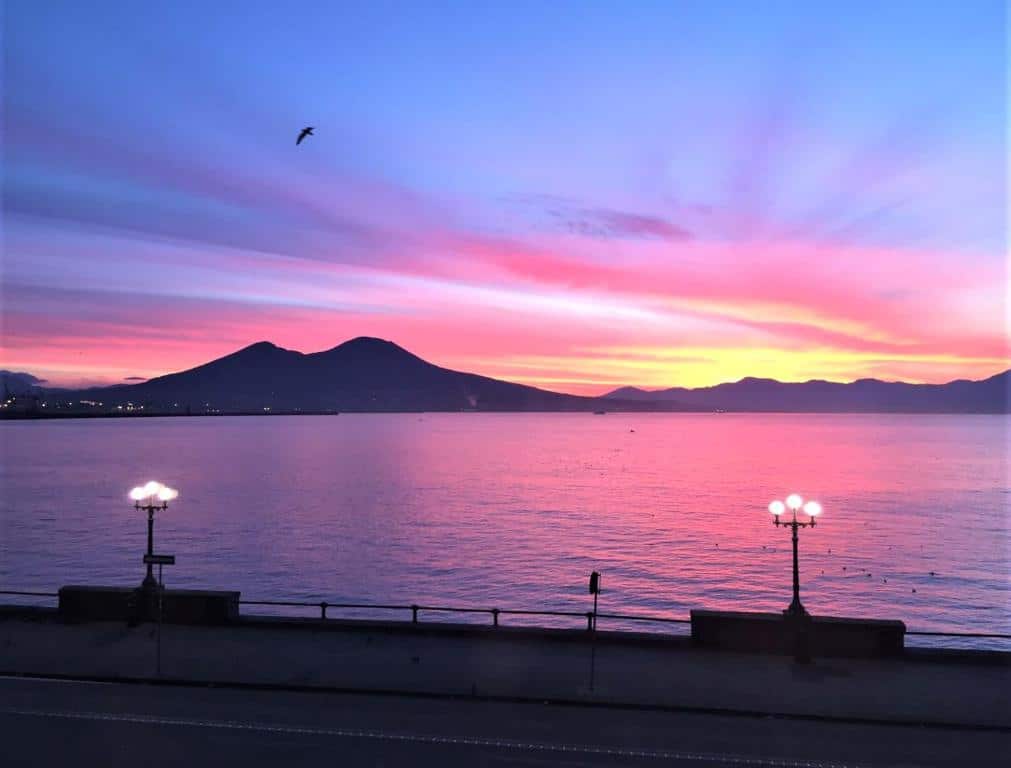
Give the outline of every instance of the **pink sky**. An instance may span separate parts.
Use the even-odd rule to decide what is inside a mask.
[[[100,253],[109,288],[24,288],[3,310],[5,367],[30,371],[54,383],[117,382],[129,376],[148,377],[193,366],[262,339],[305,352],[328,348],[358,334],[385,337],[440,365],[571,392],[598,393],[627,383],[651,387],[707,385],[751,375],[791,380],[814,378],[849,380],[865,376],[933,382],[959,377],[985,377],[1007,367],[1007,339],[993,321],[1004,310],[997,286],[1004,280],[1002,271],[985,265],[969,269],[952,255],[898,249],[858,248],[834,244],[772,241],[753,244],[652,241],[620,243],[621,261],[610,258],[612,244],[574,235],[545,235],[521,241],[438,232],[411,236],[412,258],[395,259],[383,269],[166,240],[144,242],[107,232],[75,231],[74,256],[59,258],[47,250],[53,270],[87,284],[91,253]],[[22,253],[44,247],[26,237]]]
[[[927,382],[986,377],[1009,367],[1005,47],[1002,9],[922,7],[914,16],[883,8],[873,22],[846,7],[732,15],[659,4],[632,15],[602,6],[580,13],[460,9],[459,18],[404,13],[378,19],[366,8],[334,18],[325,10],[292,17],[252,11],[240,26],[221,9],[121,7],[114,18],[68,4],[62,26],[25,4],[8,14],[4,116],[3,264],[0,274],[0,367],[33,373],[55,385],[114,383],[186,369],[262,339],[310,353],[361,335],[384,337],[439,365],[574,393],[600,393],[621,385],[699,387],[756,375],[784,380],[880,378]],[[295,148],[294,137],[307,122],[317,134]],[[341,42],[320,38],[319,29],[341,29]]]

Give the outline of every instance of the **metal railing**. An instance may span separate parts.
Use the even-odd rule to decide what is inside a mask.
[[[586,630],[596,629],[598,619],[628,622],[637,622],[674,625],[686,625],[691,623],[690,619],[638,614],[622,614],[598,612],[520,610],[493,608],[477,608],[449,606],[433,606],[417,604],[403,605],[360,603],[345,603],[286,601],[254,601],[240,600],[239,605],[259,605],[319,608],[321,619],[328,619],[328,609],[359,609],[398,612],[411,610],[411,623],[421,623],[419,616],[421,612],[431,612],[491,615],[493,627],[500,627],[500,616],[537,616],[564,617],[586,619]],[[905,635],[981,639],[1011,640],[1011,633],[949,632],[918,630],[907,630]]]
[[[331,610],[364,610],[382,612],[411,612],[411,623],[419,624],[423,613],[490,615],[492,627],[499,627],[501,617],[540,616],[586,620],[586,630],[594,630],[598,620],[679,625],[691,624],[689,619],[640,614],[627,614],[586,611],[537,610],[465,607],[416,604],[354,603],[271,600],[240,600],[238,605],[304,608],[318,609],[320,619],[325,620],[336,618],[327,613]],[[929,637],[944,637],[972,639],[1011,640],[1011,633],[930,631],[926,630],[906,630],[906,636]],[[0,590],[0,596],[12,596],[58,598],[58,592],[18,590]]]
[[[482,608],[436,605],[411,604],[350,603],[262,600],[240,600],[238,605],[315,608],[319,610],[319,618],[324,620],[334,618],[328,614],[328,610],[366,610],[411,613],[411,623],[421,623],[421,613],[441,613],[486,615],[491,617],[491,626],[496,627],[500,626],[502,617],[515,616],[536,616],[574,618],[586,621],[586,629],[594,630],[599,619],[623,621],[686,625],[690,623],[690,619],[686,619],[638,614],[622,614],[587,611],[541,610]]]
[[[500,626],[502,617],[515,616],[537,616],[569,618],[576,618],[586,621],[586,629],[594,630],[598,619],[604,619],[664,623],[669,624],[689,624],[691,620],[656,616],[597,613],[589,611],[538,610],[464,607],[457,606],[410,604],[351,603],[262,600],[240,600],[238,605],[313,608],[319,610],[319,618],[323,620],[333,618],[327,611],[334,610],[366,610],[382,612],[405,612],[410,611],[412,624],[422,623],[421,618],[422,613],[465,614],[490,616],[493,628]]]
[[[956,637],[989,639],[1011,639],[1011,634],[1003,633],[953,632],[929,631],[906,630],[905,635],[924,636]]]

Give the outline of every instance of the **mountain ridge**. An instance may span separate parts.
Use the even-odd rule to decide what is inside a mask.
[[[655,403],[676,401],[686,406],[702,407],[715,410],[797,412],[909,412],[940,413],[1011,413],[1011,368],[981,380],[955,379],[942,384],[922,384],[865,378],[847,382],[834,382],[821,379],[812,379],[802,382],[781,382],[774,379],[745,377],[736,381],[696,388],[674,387],[651,391],[632,386],[621,387],[605,394],[601,397]]]
[[[51,391],[68,403],[97,402],[104,409],[136,408],[147,413],[208,413],[394,411],[589,411],[603,408],[629,410],[680,410],[682,406],[670,400],[660,403],[605,401],[597,397],[571,395],[444,368],[428,362],[391,341],[370,337],[356,337],[324,351],[306,353],[285,349],[267,341],[257,342],[204,364],[137,383],[76,390]]]
[[[63,412],[83,410],[94,415],[128,413],[330,413],[344,411],[683,411],[1009,413],[1011,369],[979,381],[957,379],[945,384],[914,384],[865,378],[846,383],[814,379],[803,382],[784,382],[755,376],[701,388],[675,387],[653,391],[627,385],[600,396],[572,395],[445,368],[429,362],[393,342],[361,335],[319,352],[304,353],[261,340],[198,366],[139,382],[75,389],[31,388]]]

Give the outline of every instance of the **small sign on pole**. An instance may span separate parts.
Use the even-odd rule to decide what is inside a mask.
[[[143,563],[147,564],[163,566],[164,565],[175,565],[175,555],[165,555],[153,554],[149,555],[145,554],[143,557]]]

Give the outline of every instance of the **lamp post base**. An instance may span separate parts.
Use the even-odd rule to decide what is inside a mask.
[[[128,626],[133,627],[145,621],[153,621],[157,614],[156,610],[159,594],[157,581],[149,585],[146,580],[132,590],[127,602],[127,620]]]
[[[811,617],[797,600],[787,609],[783,611],[784,620],[793,627],[794,660],[798,663],[806,664],[811,662],[810,645]]]
[[[784,616],[791,617],[791,616],[798,617],[807,617],[809,614],[799,601],[793,601],[788,608],[783,610]]]

